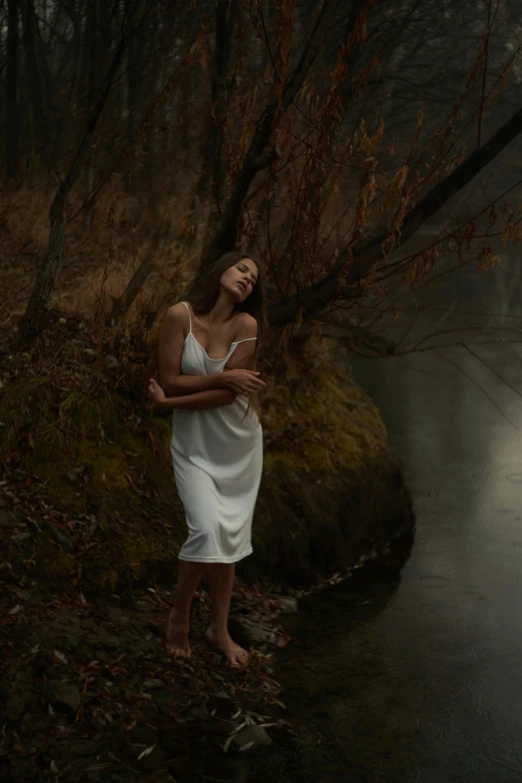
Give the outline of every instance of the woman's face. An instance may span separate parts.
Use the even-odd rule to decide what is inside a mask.
[[[259,271],[257,266],[253,260],[245,256],[232,266],[225,270],[221,278],[221,287],[230,293],[235,302],[239,303],[245,301],[250,294],[257,281]]]

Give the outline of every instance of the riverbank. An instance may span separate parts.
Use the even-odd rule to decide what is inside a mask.
[[[300,595],[343,580],[368,559],[386,557],[391,541],[412,532],[413,516],[399,466],[376,407],[356,384],[330,364],[326,353],[277,354],[263,369],[268,385],[264,400],[266,468],[254,526],[254,556],[243,563],[233,598],[231,632],[251,650],[252,662],[246,671],[233,670],[205,644],[202,635],[209,621],[209,602],[204,583],[194,604],[192,661],[175,663],[161,648],[161,632],[172,599],[177,552],[186,530],[168,459],[169,421],[148,411],[144,394],[151,348],[129,333],[92,332],[80,318],[56,316],[44,333],[25,354],[0,353],[0,459],[4,470],[0,487],[0,526],[4,543],[0,566],[0,641],[2,648],[2,718],[6,727],[0,746],[0,777],[5,780],[158,781],[188,770],[202,770],[204,765],[273,740],[291,736],[273,654],[290,640],[280,623],[279,610],[293,610]]]
[[[79,578],[42,581],[32,580],[37,522],[29,513],[43,488],[41,481],[18,468],[6,471],[0,487],[0,527],[9,558],[0,564],[0,631],[3,735],[0,744],[0,779],[4,781],[109,781],[149,782],[205,780],[200,775],[219,764],[230,771],[229,755],[259,748],[272,741],[285,744],[292,739],[292,725],[286,721],[285,695],[277,677],[277,652],[291,641],[281,622],[281,614],[296,612],[306,596],[359,575],[373,558],[363,557],[349,572],[335,574],[309,589],[282,596],[272,592],[268,583],[258,587],[237,583],[233,594],[230,627],[235,638],[250,650],[251,662],[245,670],[235,670],[203,641],[210,617],[209,597],[204,584],[194,600],[191,636],[193,656],[188,662],[176,661],[162,648],[162,632],[167,611],[173,602],[173,591],[153,581],[105,596],[85,595]],[[409,542],[387,552],[388,565],[397,571],[408,552]],[[48,505],[45,523],[52,519],[60,526],[60,513]],[[66,540],[53,523],[57,555]],[[14,507],[18,517],[28,521],[15,523]]]
[[[82,318],[56,316],[44,333],[25,353],[0,352],[0,464],[38,480],[24,490],[31,508],[23,509],[6,496],[15,523],[29,524],[35,540],[32,577],[49,583],[71,579],[96,595],[126,590],[152,576],[169,584],[175,574],[179,549],[186,535],[184,513],[176,491],[170,459],[170,418],[151,414],[145,392],[155,348],[140,331],[93,330]],[[413,516],[409,495],[403,480],[401,467],[376,406],[343,369],[340,347],[312,341],[290,354],[274,343],[261,369],[268,386],[263,395],[262,418],[265,446],[265,465],[253,526],[254,555],[239,563],[238,574],[248,585],[268,581],[281,587],[306,588],[336,572],[344,572],[365,556],[382,553],[390,541],[413,527]]]
[[[153,782],[206,780],[205,774],[222,764],[224,773],[234,767],[228,756],[258,749],[273,741],[284,745],[292,740],[292,721],[286,721],[285,695],[277,678],[277,652],[291,641],[281,622],[281,614],[298,611],[300,601],[310,594],[364,572],[365,559],[346,575],[337,574],[308,590],[293,596],[280,596],[238,583],[233,594],[230,628],[236,639],[250,649],[251,663],[245,670],[235,670],[204,642],[203,633],[210,620],[209,597],[204,584],[194,600],[191,636],[193,656],[188,662],[174,661],[162,648],[162,632],[166,613],[173,600],[173,591],[158,586],[156,582],[118,594],[86,598],[79,584],[64,579],[58,592],[30,579],[32,542],[27,526],[12,527],[8,512],[0,508],[0,524],[3,535],[9,528],[11,545],[18,550],[23,567],[21,571],[5,560],[0,566],[0,630],[3,734],[0,744],[0,780],[12,782],[65,780],[78,782],[103,781]],[[23,492],[34,483],[19,470],[13,475],[7,474],[1,486],[2,497],[24,503]],[[407,553],[407,548],[388,555],[394,571]]]

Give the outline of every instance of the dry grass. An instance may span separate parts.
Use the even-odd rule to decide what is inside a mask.
[[[110,313],[113,298],[120,298],[133,274],[146,257],[151,259],[154,268],[126,318],[132,322],[145,313],[161,315],[167,305],[178,299],[203,256],[209,237],[212,203],[202,203],[194,196],[198,176],[184,167],[174,193],[165,193],[152,207],[147,192],[133,197],[125,191],[123,177],[115,175],[102,191],[88,219],[82,207],[82,191],[79,185],[73,193],[68,211],[69,221],[63,264],[55,288],[53,307],[63,312],[89,318]],[[302,253],[306,244],[298,238],[312,228],[306,213],[294,214],[298,195],[295,185],[299,169],[281,176],[278,193],[267,202],[268,193],[260,187],[270,176],[268,172],[260,174],[252,189],[260,188],[256,197],[247,203],[238,245],[251,247],[253,252],[266,260],[272,274],[278,266],[282,290],[293,290],[294,273],[307,285],[333,257],[334,250],[348,239],[352,225],[357,183],[350,189],[343,188],[342,198],[337,190],[321,217],[320,241],[313,252]],[[3,219],[0,225],[0,311],[15,318],[23,313],[34,283],[38,264],[45,255],[49,233],[49,209],[56,187],[56,181],[50,180],[39,188],[23,185],[15,189],[0,182],[0,207]],[[288,256],[288,238],[291,230],[297,238],[292,253]]]
[[[62,311],[88,317],[97,312],[108,313],[113,299],[122,295],[133,273],[147,255],[153,262],[155,268],[136,299],[130,318],[141,312],[156,312],[166,303],[176,298],[176,290],[183,286],[199,260],[201,248],[190,242],[195,215],[189,215],[181,206],[188,198],[165,197],[156,211],[142,204],[139,198],[127,195],[118,180],[114,180],[104,190],[92,213],[91,225],[87,228],[78,193],[72,200],[69,211],[70,220],[64,262],[57,282],[53,306]],[[1,251],[0,278],[0,309],[16,316],[22,314],[34,282],[37,266],[45,254],[49,229],[48,210],[54,194],[52,188],[39,190],[21,187],[16,190],[4,186],[0,191],[0,204],[4,214],[0,228]]]

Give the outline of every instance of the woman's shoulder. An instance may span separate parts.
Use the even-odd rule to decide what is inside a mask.
[[[239,323],[253,326],[253,325],[257,326],[257,321],[255,317],[250,314],[242,311],[237,313],[236,318],[236,323],[240,324]]]
[[[176,318],[180,316],[187,316],[188,312],[189,304],[183,301],[181,301],[172,305],[168,308],[167,312],[171,317]]]
[[[235,319],[235,337],[242,339],[252,337],[252,338],[257,336],[258,326],[257,321],[251,314],[244,312],[240,312]]]
[[[179,302],[170,306],[167,311],[165,317],[165,322],[175,326],[175,325],[184,327],[188,327],[189,321],[189,311],[185,302]]]

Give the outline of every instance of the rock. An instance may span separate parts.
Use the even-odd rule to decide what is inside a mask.
[[[88,663],[95,659],[95,651],[91,646],[86,643],[82,641],[75,650],[75,655],[81,662]]]
[[[173,696],[169,689],[165,688],[162,689],[158,688],[152,691],[151,695],[155,704],[160,707],[165,707],[173,702]]]
[[[228,693],[225,691],[221,690],[214,693],[212,694],[215,698],[224,700],[228,700],[232,699],[232,694]]]
[[[106,633],[100,633],[97,637],[97,642],[107,648],[112,649],[116,649],[121,646],[121,642],[119,638],[113,635]]]
[[[152,689],[165,688],[166,686],[165,682],[161,680],[157,679],[146,679],[143,683],[143,687],[145,688]]]
[[[132,732],[132,742],[141,744],[145,747],[156,746],[160,744],[162,745],[161,736],[158,732],[152,725],[144,724],[138,724]],[[131,750],[131,754],[135,754],[135,750]],[[135,755],[130,757],[135,758]]]
[[[78,687],[72,683],[64,682],[57,680],[50,680],[46,685],[46,695],[48,700],[55,708],[69,716],[71,719],[75,717],[81,703],[81,696]]]
[[[74,547],[70,538],[57,528],[50,520],[46,520],[45,525],[50,532],[55,541],[66,551],[70,553],[74,553]]]
[[[86,466],[83,464],[69,472],[64,475],[72,485],[77,485],[82,476],[85,471]]]
[[[119,607],[110,606],[106,606],[104,609],[105,615],[110,622],[117,624],[121,623],[125,616],[122,611]]]
[[[192,720],[199,718],[206,718],[209,714],[208,705],[205,703],[201,704],[197,704],[188,710],[188,716]]]
[[[15,580],[15,577],[13,569],[10,563],[6,561],[0,563],[0,581],[7,582],[11,582]]]
[[[271,739],[265,729],[257,725],[253,725],[244,728],[235,736],[232,745],[235,749],[240,751],[244,748],[246,750],[255,749],[267,746],[271,743]],[[251,746],[248,748],[245,746]]]
[[[235,616],[230,618],[229,624],[233,634],[238,635],[238,631],[242,638],[246,639],[248,644],[259,644],[272,641],[275,629],[269,626],[253,622],[248,618]]]
[[[294,613],[298,611],[298,603],[296,598],[289,596],[281,596],[273,600],[274,605],[282,612],[285,613]]]
[[[80,645],[82,640],[80,635],[76,633],[70,633],[62,637],[61,643],[61,647],[67,652],[72,652],[76,650]]]
[[[7,719],[14,722],[19,720],[22,716],[26,707],[25,701],[16,693],[13,692],[8,695],[4,710],[5,715]]]

